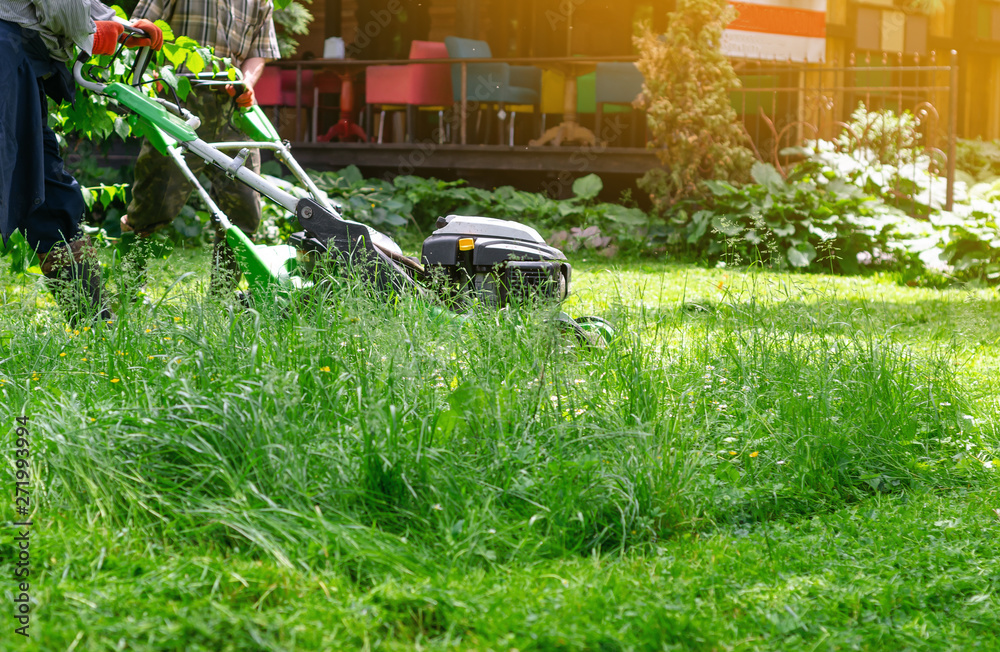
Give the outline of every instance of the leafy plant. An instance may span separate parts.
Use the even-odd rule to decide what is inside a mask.
[[[870,110],[860,101],[835,143],[843,151],[849,152],[862,161],[883,165],[890,164],[898,166],[912,162],[920,152],[920,142],[922,137],[919,131],[919,122],[913,114],[906,110],[898,114],[890,109]]]
[[[707,181],[710,197],[677,204],[669,222],[674,231],[673,241],[713,260],[727,259],[747,263],[759,260],[776,267],[809,268],[851,273],[859,271],[861,263],[890,262],[899,265],[912,263],[918,252],[905,245],[915,233],[925,234],[919,224],[898,210],[864,193],[857,187],[838,179],[824,176],[819,166],[808,162],[798,166],[785,178],[770,164],[759,162],[753,166],[752,177],[756,183],[738,187],[722,181]]]
[[[959,173],[967,175],[972,183],[994,183],[1000,176],[1000,141],[990,141],[959,139],[957,143],[957,149],[956,168]]]
[[[412,176],[398,176],[390,182],[382,179],[365,179],[354,165],[335,172],[309,172],[317,185],[340,209],[346,217],[388,232],[394,236],[419,240],[434,228],[437,218],[452,214],[477,215],[524,222],[553,235],[558,242],[574,228],[581,232],[591,227],[597,228],[606,240],[599,248],[607,255],[613,255],[621,249],[639,250],[643,247],[650,222],[646,213],[638,208],[594,201],[603,188],[602,179],[593,174],[577,179],[573,185],[574,197],[564,200],[553,200],[543,194],[521,191],[507,185],[491,190],[470,187],[463,181],[449,182]],[[297,222],[280,207],[265,201],[264,222],[270,238],[278,238],[299,228]],[[287,191],[302,196],[303,190],[292,185],[292,178],[271,176],[271,180],[281,185]],[[278,170],[269,167],[273,176]],[[594,233],[590,230],[584,242]]]
[[[303,3],[311,4],[312,0],[292,1],[285,0],[280,8],[276,7],[273,16],[276,28],[279,49],[281,56],[286,58],[294,55],[300,42],[294,36],[307,34],[314,18],[312,14]]]
[[[647,27],[636,41],[640,54],[637,66],[645,78],[642,96],[638,103],[646,112],[652,145],[664,167],[652,170],[643,177],[639,186],[649,193],[658,209],[663,210],[681,199],[702,196],[707,192],[706,180],[737,182],[745,180],[752,164],[753,156],[728,95],[740,82],[729,60],[719,49],[723,30],[736,17],[736,10],[723,0],[679,0],[676,11],[669,14],[666,31],[662,37]]]

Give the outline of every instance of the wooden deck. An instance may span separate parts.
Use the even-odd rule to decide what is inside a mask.
[[[405,175],[432,176],[448,180],[462,178],[481,186],[512,185],[527,190],[545,190],[552,194],[565,196],[574,179],[592,173],[598,174],[608,185],[623,188],[632,187],[636,179],[660,164],[652,151],[636,148],[598,147],[548,147],[465,145],[418,143],[367,144],[363,143],[297,143],[292,146],[292,154],[304,168],[319,170],[338,170],[353,163],[367,176],[386,177]]]

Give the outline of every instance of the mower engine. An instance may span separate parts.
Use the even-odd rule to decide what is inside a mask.
[[[547,245],[535,229],[515,222],[483,217],[453,215],[439,218],[436,231],[423,242],[421,261],[405,256],[391,240],[361,224],[340,219],[310,200],[303,199],[298,213],[300,221],[309,225],[306,230],[291,235],[288,242],[298,250],[300,270],[311,274],[319,261],[333,257],[351,265],[354,271],[381,292],[432,287],[452,308],[463,309],[475,301],[500,308],[512,303],[539,301],[559,302],[568,295],[571,267],[562,252]]]
[[[502,307],[509,303],[539,300],[558,302],[565,298],[569,290],[571,267],[561,251],[548,245],[535,229],[516,222],[484,217],[451,215],[438,218],[437,229],[423,243],[421,261],[431,281],[447,298],[460,300],[471,295],[484,304]]]

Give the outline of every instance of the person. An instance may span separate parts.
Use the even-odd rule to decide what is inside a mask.
[[[86,318],[109,319],[111,315],[103,296],[103,284],[93,248],[80,231],[85,206],[78,182],[66,171],[55,135],[47,125],[47,96],[58,102],[75,100],[75,86],[67,62],[74,60],[76,47],[90,54],[113,54],[120,40],[128,47],[162,46],[162,31],[147,20],[132,24],[148,33],[149,38],[125,37],[123,25],[113,21],[115,11],[95,0],[0,0],[0,111],[0,232],[5,243],[14,232],[19,230],[38,255],[48,287],[72,324]]]
[[[132,15],[133,19],[162,20],[168,23],[176,37],[185,36],[213,49],[216,56],[227,58],[242,71],[242,85],[238,90],[227,86],[228,93],[210,90],[212,86],[198,88],[187,97],[187,108],[201,118],[200,137],[211,142],[248,140],[229,123],[236,109],[255,105],[254,86],[261,77],[266,62],[280,57],[273,19],[273,6],[270,0],[141,0]],[[126,276],[124,293],[127,298],[138,299],[144,282],[150,249],[149,235],[172,223],[188,200],[192,188],[172,160],[161,154],[147,141],[143,144],[136,162],[132,198],[122,222],[123,232],[134,231],[137,236],[123,261]],[[205,166],[203,161],[190,155],[186,161],[195,174],[203,170],[210,181],[212,199],[234,224],[251,238],[262,220],[258,193],[228,177],[223,170]],[[220,298],[232,293],[240,279],[240,270],[234,253],[226,242],[222,230],[216,230],[209,294]],[[260,166],[259,150],[252,150],[246,166],[258,173]]]

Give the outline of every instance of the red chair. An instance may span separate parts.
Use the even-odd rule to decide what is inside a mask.
[[[269,107],[274,107],[274,114],[273,123],[276,130],[279,125],[279,117],[278,112],[282,103],[281,84],[281,75],[279,69],[271,67],[265,67],[263,73],[255,86],[254,91],[257,102],[262,108]]]
[[[403,109],[407,110],[407,123],[406,136],[407,142],[413,142],[416,110],[438,110],[439,126],[443,126],[443,113],[445,108],[453,103],[450,69],[447,64],[407,64],[403,65],[372,66],[366,69],[366,103],[381,109],[377,142],[382,143],[386,111]],[[448,58],[448,52],[444,42],[412,41],[409,59],[427,59]]]

